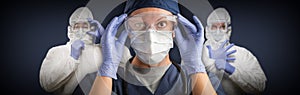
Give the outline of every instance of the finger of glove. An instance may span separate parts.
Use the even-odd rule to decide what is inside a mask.
[[[227,61],[232,61],[236,60],[236,58],[226,58]]]
[[[105,37],[112,36],[116,36],[111,34],[113,34],[112,31],[115,30],[115,27],[118,20],[118,17],[114,17],[108,25],[106,31],[104,32],[107,32],[103,34],[105,34]]]
[[[116,35],[117,31],[119,27],[123,22],[127,16],[127,14],[123,14],[119,16],[117,22],[115,24],[113,32],[112,30],[112,35]]]
[[[76,52],[71,52],[71,55],[70,56],[77,60],[78,60],[80,54],[78,52],[74,53]]]
[[[219,48],[223,48],[226,44],[228,41],[229,40],[225,40],[221,45]]]
[[[91,23],[95,23],[97,26],[99,34],[102,35],[102,34],[104,30],[103,26],[96,20],[90,19],[92,18],[87,18],[87,20]]]
[[[94,44],[99,44],[100,42],[100,38],[96,38],[92,41],[94,41]]]
[[[198,18],[199,17],[193,16],[194,21],[197,27],[197,31],[196,36],[198,38],[195,38],[201,41],[199,42],[197,43],[199,44],[203,44],[204,42],[204,30],[203,26],[201,22]]]
[[[101,31],[105,30],[104,29],[102,25],[96,20],[90,19],[92,18],[87,18],[88,22],[92,24],[96,24],[97,28]]]
[[[235,45],[233,44],[228,45],[225,49],[225,51],[227,51]]]
[[[89,18],[87,18],[88,22],[92,24],[96,24],[97,26],[101,26],[101,24],[96,20]]]
[[[233,50],[231,51],[226,53],[226,56],[228,56],[236,52],[238,50]]]
[[[184,38],[182,34],[182,33],[178,27],[176,27],[175,31],[174,29],[175,33],[175,38],[177,41],[179,43],[184,40]]]
[[[177,14],[178,18],[178,20],[187,30],[188,28],[187,32],[190,32],[187,34],[195,34],[197,30],[196,26],[186,19],[186,18],[179,14]]]
[[[118,43],[119,41],[121,45],[125,45],[124,44],[128,35],[128,32],[125,30],[123,30],[118,39]]]
[[[210,45],[205,46],[208,48],[209,58],[212,58],[212,49]]]
[[[221,64],[217,62],[215,64],[217,69],[222,69],[222,64]]]
[[[198,18],[199,17],[193,16],[194,21],[197,27],[197,31],[198,29],[197,33],[198,31],[201,35],[203,32],[203,26],[201,22]]]
[[[102,45],[104,44],[104,40],[105,40],[107,36],[105,35],[107,35],[107,31],[105,31],[104,30],[103,35],[100,39],[101,39],[100,42],[101,46]]]
[[[95,44],[99,44],[100,43],[101,35],[100,35],[98,30],[94,31],[91,31],[87,32],[87,34],[93,36],[91,37],[95,37],[95,39],[93,39],[93,40]]]
[[[81,49],[79,48],[84,48],[84,42],[80,40],[76,40],[71,46],[73,46],[71,47],[77,50]]]
[[[220,62],[217,63],[217,64],[219,68],[220,69],[224,70],[225,68],[226,63]]]
[[[70,57],[71,55],[74,59],[78,60],[80,53],[80,49],[77,49],[73,47],[71,48],[71,52]]]
[[[94,31],[91,31],[87,32],[87,34],[92,36],[95,37],[100,38],[100,36],[98,30]]]

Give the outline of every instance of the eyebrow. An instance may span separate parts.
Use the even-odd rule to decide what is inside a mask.
[[[160,18],[154,22],[159,21],[164,18],[166,17],[162,17]]]

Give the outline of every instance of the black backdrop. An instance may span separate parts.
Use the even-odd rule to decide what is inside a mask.
[[[1,23],[1,49],[2,53],[1,60],[1,94],[5,93],[13,95],[42,95],[46,94],[40,86],[39,83],[39,70],[43,59],[48,51],[52,46],[64,44],[67,40],[66,26],[68,25],[69,16],[78,7],[86,5],[89,1],[71,0],[58,0],[56,1],[50,0],[48,1],[29,1],[23,2],[13,1],[2,3],[1,10],[2,8]],[[293,92],[297,92],[297,87],[299,84],[299,69],[300,63],[298,57],[299,42],[298,37],[299,17],[296,3],[291,0],[280,1],[268,0],[253,0],[249,1],[235,0],[209,0],[213,7],[218,7],[222,6],[228,9],[232,17],[232,23],[233,29],[231,41],[237,45],[245,47],[251,51],[258,59],[268,79],[267,86],[264,94],[268,95],[281,94],[290,94]],[[109,2],[108,0],[102,3]]]

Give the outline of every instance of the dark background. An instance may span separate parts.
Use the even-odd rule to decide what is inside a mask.
[[[1,17],[2,21],[1,26],[1,49],[2,53],[1,62],[1,94],[5,93],[13,95],[42,95],[46,94],[40,86],[39,83],[39,70],[43,59],[50,48],[57,45],[65,44],[67,41],[67,28],[69,17],[75,9],[88,3],[88,1],[80,0],[50,0],[48,1],[29,1],[23,2],[13,1],[1,3],[2,14]],[[271,0],[253,0],[249,1],[235,0],[209,0],[214,7],[218,7],[222,6],[228,9],[231,15],[232,19],[233,33],[232,31],[231,41],[237,45],[245,47],[253,53],[258,59],[268,79],[264,94],[269,95],[282,94],[287,95],[297,91],[299,83],[299,57],[298,53],[299,45],[299,20],[300,15],[298,15],[299,11],[297,7],[300,6],[295,2],[291,2],[292,0],[277,1]],[[109,2],[109,0],[103,2]]]

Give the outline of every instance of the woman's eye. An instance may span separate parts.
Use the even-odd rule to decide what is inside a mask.
[[[166,21],[162,21],[160,22],[156,25],[160,28],[166,27],[167,26],[167,22]]]

